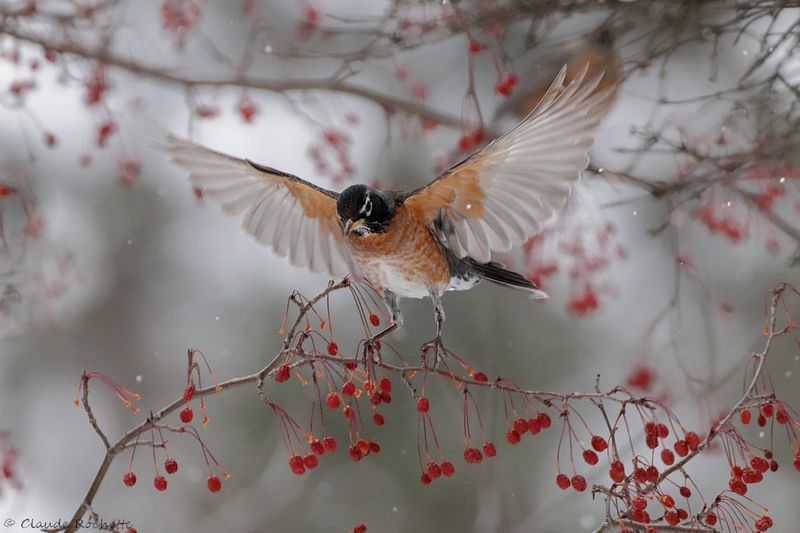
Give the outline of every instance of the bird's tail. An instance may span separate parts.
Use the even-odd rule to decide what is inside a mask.
[[[533,298],[538,299],[547,299],[548,295],[543,291],[538,288],[535,284],[521,274],[505,269],[502,264],[496,262],[480,263],[469,258],[468,259],[476,274],[481,278],[503,286],[524,292]]]

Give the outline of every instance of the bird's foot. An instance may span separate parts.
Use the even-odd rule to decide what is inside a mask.
[[[437,334],[433,339],[422,344],[420,349],[423,365],[434,370],[436,368],[446,352],[441,335]]]

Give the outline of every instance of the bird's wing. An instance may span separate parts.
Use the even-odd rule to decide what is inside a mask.
[[[615,86],[596,91],[603,77],[602,73],[591,79],[586,78],[587,66],[565,86],[566,66],[559,73],[536,108],[512,130],[445,172],[428,185],[412,192],[405,199],[405,205],[430,224],[435,222],[445,230],[447,243],[460,257],[469,256],[483,263],[490,261],[492,251],[507,251],[514,245],[524,242],[541,228],[564,203],[572,187],[588,164],[588,152],[594,141],[595,130],[613,102]]]
[[[316,186],[293,175],[220,153],[169,134],[165,142],[172,161],[188,171],[191,184],[201,190],[206,197],[220,204],[227,213],[237,215],[244,213],[243,227],[260,241],[271,247],[279,256],[288,257],[293,265],[310,268],[313,272],[325,272],[337,276],[355,272],[352,258],[344,243],[342,231],[336,215],[336,201],[339,194]]]

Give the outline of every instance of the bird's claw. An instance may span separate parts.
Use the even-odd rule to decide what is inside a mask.
[[[445,350],[441,335],[436,335],[433,339],[422,344],[420,349],[423,365],[433,369],[437,367],[445,352]],[[429,366],[429,353],[433,351],[433,359]]]

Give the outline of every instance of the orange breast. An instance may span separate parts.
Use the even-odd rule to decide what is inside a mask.
[[[405,206],[400,205],[386,232],[379,234],[368,234],[363,236],[349,235],[346,240],[348,247],[369,281],[377,290],[388,289],[400,296],[411,297],[426,297],[431,287],[441,295],[450,283],[449,268],[439,244],[431,234],[424,222],[418,219]]]

